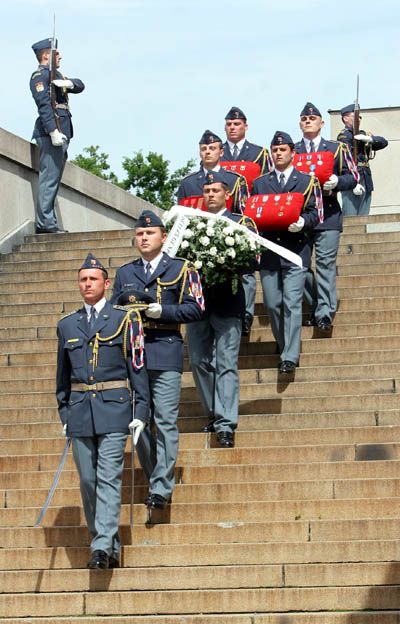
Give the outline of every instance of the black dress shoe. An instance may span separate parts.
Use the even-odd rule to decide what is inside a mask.
[[[119,559],[113,556],[110,556],[109,559],[109,563],[108,567],[111,568],[119,568],[120,566],[120,564]]]
[[[164,509],[167,505],[169,501],[164,497],[160,495],[152,493],[151,493],[146,497],[144,502],[148,509]]]
[[[242,336],[249,336],[250,332],[253,322],[253,316],[247,313],[246,313],[242,321]]]
[[[36,234],[53,234],[51,233],[59,234],[68,233],[68,231],[66,230],[57,228],[45,229],[36,228]]]
[[[215,432],[214,423],[215,422],[213,418],[212,420],[209,420],[205,426],[201,429],[202,432],[207,433]]]
[[[317,325],[319,330],[326,332],[330,331],[332,327],[332,324],[330,319],[328,319],[330,318],[326,316],[319,320]]]
[[[296,363],[289,361],[282,361],[279,367],[279,374],[291,374],[295,371],[296,367]]]
[[[306,318],[303,322],[303,326],[308,327],[312,327],[317,326],[317,322],[315,318],[314,314],[311,314],[307,320]]]
[[[94,550],[91,557],[87,565],[87,568],[92,569],[105,569],[109,568],[109,555],[105,551],[101,550]]]
[[[234,445],[233,439],[233,435],[231,432],[227,431],[223,431],[218,433],[217,434],[217,438],[220,446],[224,448],[232,448]]]

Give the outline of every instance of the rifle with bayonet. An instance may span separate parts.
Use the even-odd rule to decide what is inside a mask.
[[[56,88],[53,82],[57,77],[56,73],[57,69],[57,52],[58,42],[55,36],[55,16],[54,14],[53,29],[53,35],[52,39],[50,59],[49,64],[49,77],[50,81],[49,85],[51,105],[54,115],[57,130],[61,133],[61,128],[60,119],[57,110],[56,103],[57,105],[56,94]]]
[[[360,130],[360,115],[359,92],[359,75],[357,75],[356,98],[354,102],[354,106],[353,129],[353,159],[357,167],[358,153],[358,141],[354,137],[359,134]]]

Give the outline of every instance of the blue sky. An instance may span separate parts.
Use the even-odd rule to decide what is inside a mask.
[[[192,157],[197,159],[199,138],[207,127],[223,137],[224,116],[232,105],[240,106],[247,114],[249,126],[248,139],[267,146],[275,130],[286,130],[298,139],[298,115],[307,99],[317,105],[329,121],[327,110],[341,107],[353,101],[355,96],[356,74],[360,73],[360,102],[364,108],[400,105],[400,86],[398,67],[400,55],[400,5],[397,0],[340,2],[317,0],[284,0],[280,2],[265,0],[199,0],[68,0],[62,4],[43,0],[0,0],[1,15],[2,89],[0,117],[2,127],[29,140],[36,115],[35,105],[29,91],[29,76],[37,65],[30,47],[33,42],[51,35],[54,9],[56,12],[57,34],[63,59],[61,68],[69,77],[80,77],[86,84],[85,93],[70,98],[76,135],[70,145],[70,158],[82,151],[83,147],[98,144],[109,156],[113,170],[120,176],[122,158],[140,150],[161,152],[175,169]],[[329,122],[325,135],[329,137]]]

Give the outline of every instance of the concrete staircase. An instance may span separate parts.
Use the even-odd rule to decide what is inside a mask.
[[[249,340],[244,338],[240,354],[241,416],[234,449],[217,449],[213,436],[197,433],[203,420],[190,372],[184,372],[180,426],[182,432],[177,469],[178,484],[169,510],[152,515],[154,524],[146,526],[146,511],[142,503],[147,488],[139,466],[135,472],[135,528],[129,529],[130,470],[128,446],[122,510],[123,569],[104,571],[86,571],[89,542],[80,503],[77,475],[70,455],[43,527],[32,528],[45,498],[64,445],[54,397],[55,357],[55,326],[60,315],[80,306],[75,272],[89,250],[114,270],[134,254],[131,232],[121,231],[29,237],[22,247],[0,260],[0,620],[9,623],[149,624],[400,624],[400,410],[398,390],[400,362],[400,231],[367,233],[366,224],[397,222],[397,215],[347,219],[341,244],[338,271],[340,305],[331,338],[306,327],[303,332],[301,364],[292,383],[278,383],[274,342],[258,292],[258,314]]]

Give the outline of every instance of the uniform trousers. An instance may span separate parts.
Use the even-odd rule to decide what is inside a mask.
[[[62,146],[53,146],[50,136],[39,136],[36,140],[40,150],[37,204],[36,225],[37,229],[44,230],[55,229],[58,227],[54,204],[67,158],[67,153],[69,141],[65,142]]]
[[[121,544],[118,532],[120,519],[122,475],[124,463],[124,452],[128,434],[117,432],[91,437],[72,437],[72,444],[73,454],[80,478],[80,488],[86,521],[92,538],[91,547],[92,552],[96,550],[103,550],[110,556],[118,558]]]
[[[238,358],[241,338],[242,322],[240,317],[234,316],[223,316],[212,312],[206,319],[192,323],[187,326],[189,353],[193,375],[201,400],[203,407],[209,420],[214,420],[214,427],[216,432],[231,432],[237,427],[239,406],[239,391]]]
[[[289,267],[282,267],[276,270],[261,270],[260,275],[263,292],[264,303],[268,310],[273,334],[278,345],[281,356],[281,361],[290,361],[297,364],[299,359],[302,321],[302,302],[307,269],[293,265]]]
[[[179,433],[177,423],[179,408],[181,381],[181,373],[176,371],[170,371],[148,370],[152,408],[152,424],[155,428],[154,432],[151,425],[141,433],[136,447],[140,461],[149,483],[149,489],[152,494],[157,494],[167,499],[171,497],[175,484],[175,467],[178,451]]]
[[[353,195],[355,194],[351,191],[341,191],[342,203],[342,211],[345,216],[364,216],[369,215],[372,197],[372,192],[366,192],[359,196]]]
[[[250,273],[242,276],[242,282],[244,290],[245,296],[245,313],[246,317],[251,317],[252,320],[254,316],[255,303],[256,289],[256,280],[255,273]]]
[[[332,321],[337,309],[336,280],[336,261],[340,239],[340,232],[336,230],[316,230],[311,238],[315,252],[316,276],[312,270],[308,270],[305,286],[304,296],[305,300],[310,307],[317,321],[327,316]]]

